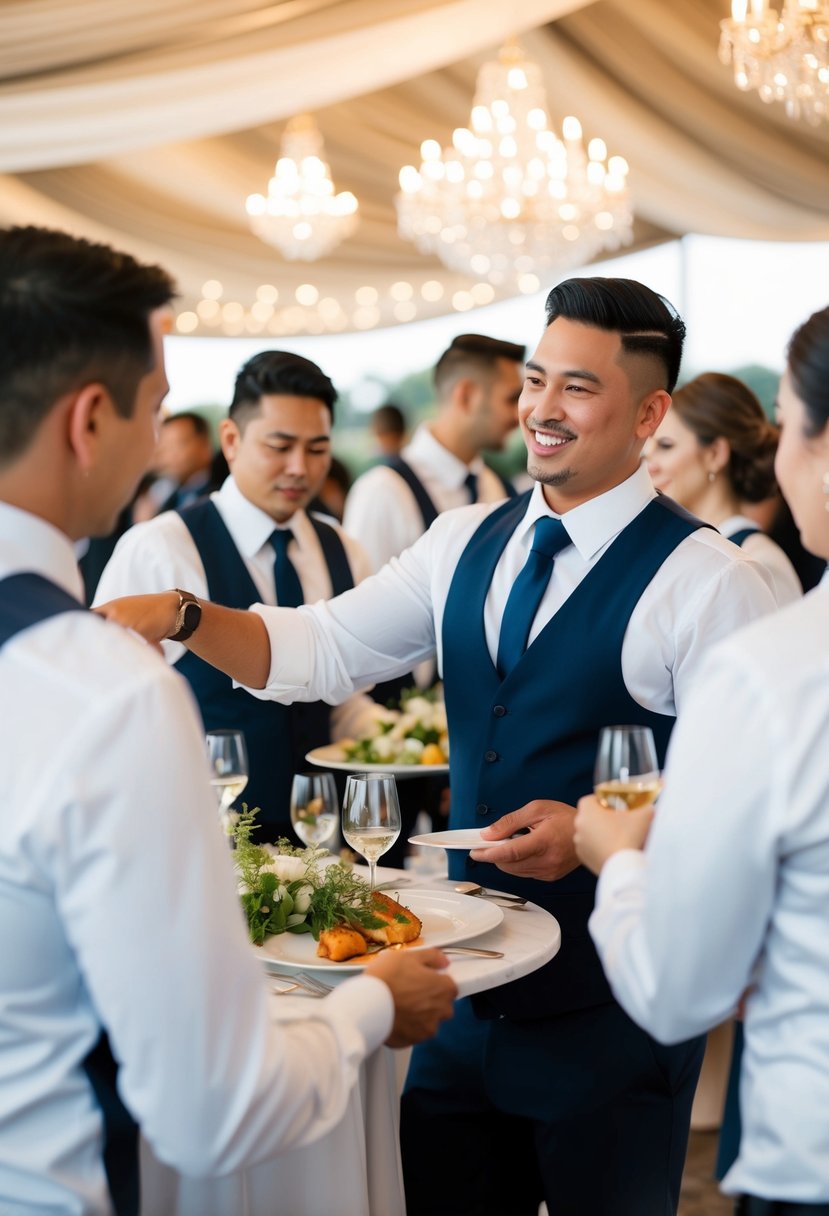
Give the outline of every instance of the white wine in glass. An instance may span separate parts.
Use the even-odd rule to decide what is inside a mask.
[[[662,783],[653,733],[649,727],[635,726],[612,726],[601,729],[594,773],[594,793],[603,806],[613,811],[626,811],[644,808],[654,802],[662,789]]]
[[[307,846],[321,846],[332,837],[337,827],[339,802],[333,773],[316,771],[296,774],[291,785],[290,815],[293,828],[300,840]]]
[[[206,739],[211,781],[216,795],[220,819],[224,822],[227,814],[232,805],[244,790],[248,782],[248,761],[244,736],[241,731],[225,729],[206,732]]]
[[[370,874],[370,887],[374,889],[377,860],[394,844],[401,830],[401,817],[395,776],[379,773],[349,775],[346,785],[342,816],[342,834],[347,843],[368,862]]]

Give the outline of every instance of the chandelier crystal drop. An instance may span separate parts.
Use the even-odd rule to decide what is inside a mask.
[[[720,22],[721,34],[718,54],[722,63],[733,65],[735,85],[743,91],[756,89],[764,103],[782,102],[788,116],[794,120],[802,118],[816,126],[829,115],[829,0],[785,0],[780,14],[763,0],[732,0],[732,16]]]
[[[251,228],[260,239],[278,249],[287,260],[313,261],[325,256],[354,231],[358,222],[358,203],[354,195],[348,191],[335,194],[329,167],[325,160],[322,137],[311,116],[303,115],[291,119],[285,130],[273,177],[269,180],[267,197],[256,193],[247,197],[246,208]]]
[[[620,156],[608,158],[604,141],[594,138],[585,151],[580,123],[573,117],[564,118],[561,139],[550,128],[541,69],[526,57],[514,41],[502,48],[498,61],[486,63],[479,73],[469,127],[454,130],[452,146],[444,149],[431,139],[421,144],[421,167],[405,166],[400,173],[401,192],[396,196],[399,232],[424,252],[436,254],[447,267],[504,288],[546,272],[586,263],[602,251],[616,248],[632,240],[632,214],[626,182],[628,165]]]

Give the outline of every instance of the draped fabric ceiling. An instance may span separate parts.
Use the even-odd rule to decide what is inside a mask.
[[[13,0],[0,6],[0,223],[41,223],[116,244],[172,270],[181,288],[181,310],[195,308],[207,279],[222,283],[221,303],[240,305],[228,332],[309,333],[391,323],[408,283],[418,319],[452,310],[452,295],[473,285],[398,236],[393,201],[400,166],[419,162],[419,143],[430,136],[447,145],[454,127],[467,124],[478,69],[511,34],[543,68],[553,127],[569,112],[580,118],[587,138],[598,135],[629,162],[637,249],[691,232],[766,240],[829,241],[829,124],[816,128],[787,120],[783,109],[736,90],[730,71],[717,61],[718,23],[730,6],[722,0],[516,0],[276,0]],[[248,193],[266,190],[287,118],[311,111],[321,128],[336,190],[352,190],[359,200],[361,221],[355,235],[318,263],[288,261],[249,232],[244,206]],[[264,283],[279,291],[274,313],[256,322],[248,312]],[[329,303],[326,310],[296,304],[295,289],[310,282]],[[444,284],[444,296],[430,304],[420,292],[428,279]],[[375,288],[376,302],[359,310],[359,288]]]

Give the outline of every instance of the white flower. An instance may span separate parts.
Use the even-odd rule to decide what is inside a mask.
[[[297,892],[294,897],[294,907],[295,913],[301,914],[297,919],[301,921],[309,909],[312,896],[314,892],[314,887],[308,884],[304,884]],[[289,924],[291,922],[289,917]]]
[[[418,761],[424,749],[423,742],[415,738],[405,738],[400,754]]]
[[[277,854],[267,869],[274,873],[284,883],[288,883],[306,878],[307,863],[302,857],[294,857]]]
[[[415,721],[419,720],[428,724],[432,718],[435,704],[424,697],[415,696],[407,699],[405,714],[414,718]]]
[[[380,762],[391,760],[396,753],[395,740],[388,734],[378,736],[373,742],[372,747]]]

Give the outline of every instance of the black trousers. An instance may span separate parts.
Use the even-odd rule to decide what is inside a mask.
[[[782,1200],[770,1200],[757,1197],[744,1195],[738,1199],[735,1209],[735,1216],[829,1216],[829,1202],[805,1203]]]
[[[401,1105],[401,1147],[408,1216],[536,1216],[543,1198],[551,1216],[674,1216],[686,1152],[692,1102],[704,1050],[704,1038],[664,1048],[644,1033],[614,1003],[527,1023],[476,1020],[467,1000],[457,1001],[455,1017],[443,1024],[436,1037],[415,1048]]]

